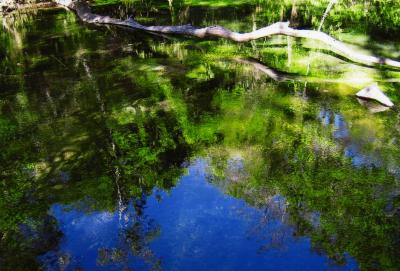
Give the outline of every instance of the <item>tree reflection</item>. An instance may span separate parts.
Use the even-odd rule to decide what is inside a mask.
[[[169,191],[183,174],[181,164],[201,155],[210,160],[208,180],[227,193],[263,210],[265,214],[249,234],[263,242],[260,253],[273,249],[284,249],[285,239],[291,234],[310,237],[315,250],[327,255],[336,263],[343,264],[348,253],[355,257],[363,269],[395,269],[399,264],[396,254],[399,237],[398,153],[399,115],[369,115],[347,95],[355,89],[341,84],[313,84],[301,81],[272,82],[244,66],[227,60],[240,55],[258,54],[266,63],[301,74],[305,74],[304,61],[309,53],[293,46],[291,65],[287,65],[286,39],[283,50],[279,39],[265,46],[239,46],[217,41],[206,41],[198,44],[183,40],[171,40],[139,33],[119,36],[126,31],[113,28],[105,32],[76,23],[74,15],[57,9],[41,13],[41,20],[22,19],[24,27],[18,32],[0,33],[2,58],[0,66],[8,75],[17,75],[14,81],[0,77],[0,84],[6,90],[0,98],[1,195],[0,200],[0,264],[5,270],[39,269],[41,264],[63,268],[72,264],[73,258],[58,249],[63,237],[56,219],[48,214],[49,209],[56,204],[88,214],[98,212],[119,213],[118,245],[111,247],[103,247],[98,251],[97,264],[130,268],[129,256],[141,257],[152,269],[162,269],[162,262],[150,248],[150,243],[160,235],[160,227],[143,213],[147,198],[156,188]],[[266,1],[257,6],[254,17],[250,6],[240,11],[233,8],[214,9],[197,8],[207,14],[226,14],[228,9],[237,11],[228,14],[256,24],[261,16],[268,16],[269,20],[290,17],[299,24],[310,23],[318,25],[308,14],[320,14],[320,7],[290,5],[286,2]],[[349,144],[358,142],[358,154],[375,155],[381,164],[356,166],[346,154]],[[172,1],[173,20],[193,20],[201,24],[206,16],[181,6],[181,1]],[[313,69],[311,75],[318,76],[343,77],[349,75],[349,66],[333,69]],[[337,136],[340,129],[333,116],[339,116],[347,128],[345,137]],[[35,30],[46,31],[43,40],[32,34]],[[333,112],[329,117],[321,119],[321,112]],[[358,67],[357,71],[375,73],[364,67]],[[23,44],[24,54],[14,42]],[[243,24],[237,22],[235,28],[244,29]],[[326,26],[335,18],[327,17]],[[40,262],[38,256],[49,256]],[[317,56],[313,64],[322,62]],[[390,91],[394,86],[388,83],[387,87]]]

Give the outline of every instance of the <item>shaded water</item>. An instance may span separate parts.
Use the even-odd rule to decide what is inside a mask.
[[[220,40],[197,40],[146,34],[138,31],[81,24],[73,13],[60,9],[51,9],[4,17],[0,37],[0,142],[1,146],[0,251],[1,270],[88,270],[300,270],[397,270],[399,266],[398,252],[400,239],[399,140],[400,124],[398,111],[390,110],[374,114],[353,97],[354,92],[376,81],[395,103],[399,102],[400,72],[360,66],[345,61],[330,53],[321,44],[280,37],[240,45]],[[242,31],[262,26],[275,20],[290,20],[299,27],[315,28],[326,6],[275,4],[267,1],[265,5],[225,5],[212,9],[206,6],[188,8],[182,4],[170,8],[162,3],[145,6],[132,4],[96,7],[98,12],[124,18],[133,12],[142,23],[192,23],[196,25],[220,24]],[[324,24],[332,33],[367,53],[378,53],[398,59],[399,42],[381,39],[399,30],[395,22],[388,29],[372,22],[360,25],[360,21],[340,18],[344,30],[339,31],[334,16],[328,16]],[[292,79],[277,82],[253,65],[239,61],[248,58]]]

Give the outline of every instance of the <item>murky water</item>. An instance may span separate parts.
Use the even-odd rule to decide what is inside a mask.
[[[0,266],[3,270],[73,270],[395,270],[399,269],[400,225],[399,143],[400,119],[397,110],[379,111],[376,104],[366,106],[353,96],[359,89],[376,82],[397,105],[399,101],[400,72],[356,65],[345,61],[320,44],[281,37],[244,44],[236,44],[221,40],[199,40],[182,37],[154,35],[112,27],[82,24],[71,11],[51,9],[3,17],[0,38],[0,165]],[[98,6],[96,11],[121,18],[133,13],[140,22],[153,24],[190,23],[197,25],[219,24],[242,31],[262,26],[275,20],[291,20],[295,26],[311,28],[319,25],[312,15],[319,18],[327,6],[261,5],[225,4],[217,8],[176,6],[170,8],[164,3]],[[334,16],[328,16],[323,26],[359,50],[398,58],[399,43],[386,32],[396,32],[396,26],[384,28],[373,20],[361,27],[359,21],[346,20],[339,32]],[[280,8],[277,18],[268,15]]]

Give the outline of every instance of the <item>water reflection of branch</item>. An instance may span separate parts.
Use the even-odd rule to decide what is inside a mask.
[[[262,63],[257,60],[249,58],[246,59],[242,58],[234,58],[233,61],[242,64],[248,65],[253,67],[257,71],[261,72],[276,81],[300,81],[304,82],[304,81],[312,83],[369,83],[378,81],[383,82],[400,82],[399,78],[378,79],[366,78],[339,79],[318,78],[314,77],[291,74],[281,72],[271,68]]]
[[[11,34],[13,35],[17,49],[21,50],[22,48],[22,36],[15,28],[15,18],[13,17],[8,16],[2,18],[2,24],[3,28]],[[12,22],[9,22],[10,21]]]
[[[109,145],[108,150],[111,156],[113,167],[114,181],[117,193],[118,201],[118,219],[121,241],[120,246],[115,248],[103,248],[98,251],[98,263],[103,265],[116,264],[123,265],[126,270],[128,270],[129,252],[135,256],[140,257],[154,270],[159,270],[161,267],[161,261],[150,248],[148,244],[160,234],[160,227],[152,220],[147,218],[143,213],[146,202],[145,196],[133,201],[133,208],[129,208],[129,204],[123,196],[123,187],[121,181],[121,172],[117,148],[112,135],[112,129],[106,128],[108,134],[107,141]],[[100,106],[100,110],[103,118],[106,119],[107,115],[105,103],[95,77],[91,70],[89,63],[84,56],[80,56],[80,60],[87,76],[92,85],[95,92],[97,101]]]
[[[284,250],[289,239],[292,235],[293,229],[290,225],[288,219],[288,203],[284,197],[279,195],[272,189],[264,189],[260,187],[256,188],[248,187],[240,191],[240,197],[248,202],[255,198],[263,198],[257,204],[262,211],[261,216],[257,215],[254,218],[254,213],[250,212],[247,208],[237,210],[237,215],[249,222],[251,226],[247,234],[252,238],[260,242],[262,244],[257,252],[262,253],[270,249],[277,249]],[[211,159],[208,178],[210,182],[217,186],[226,193],[230,193],[230,191],[234,191],[239,192],[234,187],[248,182],[251,175],[245,168],[244,161],[241,157],[233,157],[222,161],[219,159]]]
[[[123,202],[120,184],[120,177],[121,179],[120,169],[118,163],[118,158],[115,144],[112,137],[112,131],[107,128],[108,136],[108,142],[111,146],[109,152],[113,159],[115,164],[114,167],[114,179],[116,187],[118,198],[118,207],[119,219],[120,227],[123,227],[122,222],[124,219],[124,224],[126,224],[128,219],[124,214],[127,208]],[[89,80],[93,86],[96,94],[96,98],[100,106],[100,110],[103,117],[105,120],[107,115],[105,109],[105,103],[103,100],[98,87],[97,82],[93,76],[87,60],[82,56],[81,57],[82,64]]]
[[[257,225],[253,228],[251,232],[256,238],[261,239],[262,243],[259,249],[259,253],[265,252],[271,249],[277,249],[284,250],[286,247],[287,239],[291,237],[293,231],[289,224],[288,220],[287,209],[288,204],[285,198],[279,195],[274,195],[276,196],[269,197],[264,208],[263,214]]]
[[[161,261],[150,248],[149,243],[160,235],[160,226],[158,225],[151,219],[136,210],[136,208],[144,208],[145,202],[144,200],[139,207],[137,203],[134,204],[135,208],[130,208],[127,213],[129,224],[125,225],[120,234],[120,238],[117,246],[109,248],[103,247],[98,250],[97,264],[101,266],[112,265],[123,266],[124,270],[129,270],[130,256],[141,257],[145,263],[149,265],[152,270],[161,270]]]

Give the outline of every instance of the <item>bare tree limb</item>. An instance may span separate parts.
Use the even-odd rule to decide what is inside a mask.
[[[117,19],[92,13],[89,7],[85,2],[68,0],[55,0],[56,3],[70,9],[74,10],[81,20],[88,23],[105,24],[122,26],[145,31],[168,34],[175,34],[192,36],[200,38],[213,37],[222,38],[238,42],[246,42],[275,35],[280,35],[317,40],[327,45],[336,53],[354,62],[370,66],[380,65],[397,68],[400,68],[400,62],[398,61],[386,58],[362,54],[349,47],[343,43],[337,40],[325,33],[313,30],[301,30],[290,28],[288,22],[279,22],[263,28],[247,33],[242,33],[234,32],[221,26],[211,26],[202,28],[198,28],[190,25],[170,26],[145,26],[140,24],[131,18],[124,20]]]

